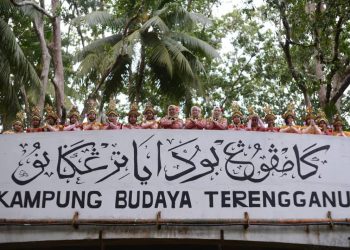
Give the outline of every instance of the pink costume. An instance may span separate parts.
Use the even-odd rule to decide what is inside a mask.
[[[197,106],[193,106],[191,109],[191,115],[190,117],[186,119],[185,126],[186,129],[196,129],[200,130],[205,129],[206,125],[206,120],[201,118],[201,109]]]
[[[117,121],[119,115],[116,109],[116,103],[115,101],[111,99],[107,108],[106,114],[107,116],[107,123],[103,124],[102,130],[117,130],[122,129],[122,124]]]
[[[174,105],[170,105],[168,108],[168,115],[164,117],[160,120],[160,127],[166,129],[182,129],[183,125],[183,121],[179,118],[178,119],[179,109],[178,107]]]
[[[145,129],[157,129],[159,125],[158,122],[159,121],[156,121],[154,117],[155,115],[155,109],[154,111],[153,106],[149,101],[146,105],[146,107],[143,114],[145,118],[141,125],[142,128]]]
[[[258,115],[259,114],[256,114],[253,107],[249,107],[249,109],[248,109],[250,114],[249,121],[248,121],[246,130],[249,131],[258,131],[263,132],[261,131],[266,131],[265,126],[263,122]]]
[[[215,107],[212,112],[212,117],[207,120],[206,129],[211,130],[226,130],[227,128],[227,119],[222,117],[222,112],[220,107]]]
[[[82,130],[82,126],[79,122],[80,114],[76,106],[73,106],[70,110],[68,114],[68,117],[70,121],[70,124],[64,126],[63,131],[80,131]]]
[[[228,130],[244,130],[246,129],[245,125],[241,123],[241,118],[242,120],[243,115],[240,108],[239,104],[237,102],[233,102],[232,105],[231,110],[232,108],[232,125],[231,123],[228,127]]]

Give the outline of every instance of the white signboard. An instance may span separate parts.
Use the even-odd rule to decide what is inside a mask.
[[[328,211],[332,212],[332,218],[350,218],[350,138],[313,135],[300,135],[260,132],[166,130],[119,130],[117,131],[95,131],[73,132],[40,133],[13,135],[1,135],[0,140],[0,219],[69,219],[77,210],[80,219],[154,219],[157,212],[161,211],[162,219],[242,219],[245,211],[249,213],[250,218],[269,219],[312,219],[325,218]]]

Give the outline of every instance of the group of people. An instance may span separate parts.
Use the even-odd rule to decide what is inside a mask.
[[[252,106],[249,109],[249,120],[245,125],[243,121],[244,116],[238,103],[234,102],[232,105],[232,124],[228,124],[227,120],[223,115],[222,109],[218,107],[213,108],[211,117],[207,118],[203,118],[201,114],[201,108],[198,106],[192,106],[190,117],[184,120],[179,117],[179,107],[175,105],[170,105],[167,111],[167,115],[160,119],[156,119],[156,111],[150,102],[147,103],[144,110],[142,122],[138,123],[140,114],[136,103],[132,104],[128,113],[128,124],[123,124],[118,121],[119,114],[118,114],[115,101],[111,100],[105,113],[108,120],[104,123],[97,122],[97,112],[94,105],[90,104],[86,113],[87,121],[80,124],[80,114],[77,107],[73,106],[67,116],[70,122],[66,123],[58,122],[59,118],[52,106],[48,105],[45,108],[45,119],[44,126],[41,126],[41,121],[40,110],[36,107],[32,108],[31,121],[31,126],[25,130],[27,133],[38,132],[61,131],[102,130],[137,129],[181,129],[214,130],[237,130],[269,132],[279,132],[305,134],[317,134],[324,135],[345,136],[350,135],[342,130],[343,122],[340,115],[336,115],[331,127],[324,112],[319,111],[317,115],[314,115],[310,106],[307,110],[304,118],[305,122],[305,126],[299,126],[295,124],[295,113],[293,104],[289,104],[286,111],[282,116],[285,122],[285,126],[277,127],[275,125],[276,116],[269,107],[264,108],[265,117],[261,119]],[[20,133],[24,132],[24,117],[23,112],[17,114],[11,131],[5,131],[6,134],[13,133]]]

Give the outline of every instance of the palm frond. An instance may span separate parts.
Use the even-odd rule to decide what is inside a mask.
[[[162,32],[168,32],[169,30],[168,26],[165,23],[159,16],[154,16],[147,21],[147,22],[142,25],[141,30],[142,32],[146,31],[151,27],[155,26],[159,28]]]
[[[122,35],[120,34],[116,34],[108,37],[102,38],[94,41],[87,46],[82,50],[77,53],[76,57],[76,61],[80,61],[89,54],[92,53],[96,53],[104,51],[107,46],[112,46],[114,45],[122,39]]]
[[[21,75],[24,83],[30,82],[33,87],[40,87],[40,80],[32,64],[28,61],[23,52],[21,48],[18,44],[15,36],[11,29],[5,21],[0,17],[0,42],[1,46],[0,49],[2,53],[7,59],[9,63],[12,73],[17,75]]]
[[[6,12],[11,10],[14,7],[10,0],[1,0],[0,3],[0,11],[6,11]]]
[[[173,32],[169,35],[174,39],[180,41],[187,47],[191,49],[197,50],[198,49],[202,51],[205,55],[211,58],[219,58],[220,56],[216,49],[204,41],[200,39],[185,33],[175,32]]]
[[[190,53],[190,51],[176,41],[172,39],[165,37],[163,41],[168,50],[171,55],[175,65],[177,65],[180,71],[179,73],[186,77],[186,76],[191,78],[195,77],[194,76],[191,66],[189,62],[183,53],[183,52],[187,52]]]
[[[200,23],[204,26],[208,26],[212,24],[212,22],[210,19],[203,15],[198,13],[189,12],[183,7],[180,4],[176,3],[170,3],[168,4],[167,4],[161,9],[155,12],[154,15],[158,15],[159,16],[164,17],[164,19],[171,20],[176,23],[191,24],[196,24]]]
[[[124,77],[128,72],[128,66],[129,68],[131,63],[131,59],[128,55],[124,55],[122,56],[118,56],[117,60],[113,66],[111,72],[107,78],[104,84],[103,93],[103,102],[106,102],[109,98],[112,95],[122,90]]]
[[[83,76],[87,75],[93,70],[97,70],[99,67],[101,60],[101,58],[97,55],[99,54],[92,53],[88,55],[81,61],[81,62],[77,71],[78,76]]]
[[[172,61],[171,56],[166,46],[161,42],[159,42],[152,50],[151,56],[150,59],[151,60],[158,64],[165,66],[169,75],[172,76],[173,74],[173,65]]]
[[[106,11],[94,11],[86,15],[78,17],[72,20],[73,25],[80,25],[84,23],[91,27],[94,27],[98,25],[114,27],[122,26],[125,22],[125,19],[121,18],[117,18],[113,15],[109,13]]]

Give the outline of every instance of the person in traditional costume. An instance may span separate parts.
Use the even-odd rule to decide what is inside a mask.
[[[167,115],[160,120],[159,125],[160,123],[160,128],[169,129],[182,129],[183,127],[183,120],[178,117],[179,113],[179,107],[175,105],[169,105]]]
[[[138,107],[136,103],[133,103],[130,108],[130,111],[128,113],[128,124],[122,126],[124,127],[121,128],[126,129],[140,129],[141,127],[141,125],[137,123],[138,119],[138,118],[141,114],[138,111]]]
[[[331,128],[329,128],[329,123],[326,117],[326,115],[322,109],[319,109],[316,120],[317,124],[323,135],[332,135],[332,131],[333,132]]]
[[[258,131],[262,132],[265,131],[265,127],[263,122],[260,118],[258,114],[255,112],[254,107],[252,107],[252,106],[248,108],[249,114],[249,120],[247,124],[246,130],[249,131]]]
[[[267,126],[265,130],[265,131],[270,132],[279,132],[280,128],[276,127],[275,128],[275,123],[276,117],[269,106],[264,107],[265,117],[264,119]]]
[[[90,102],[89,101],[88,106],[87,117],[88,121],[82,124],[83,130],[100,130],[103,126],[102,124],[96,121],[97,117],[97,111],[96,111],[94,103]]]
[[[294,104],[292,103],[290,103],[287,108],[286,112],[283,115],[284,121],[285,119],[286,126],[283,126],[280,130],[280,132],[289,133],[301,133],[300,129],[296,126],[294,122],[295,118]]]
[[[145,109],[143,113],[144,117],[144,119],[141,125],[142,128],[145,129],[157,129],[159,126],[158,122],[155,118],[156,111],[154,110],[153,105],[149,102],[147,102]]]
[[[46,114],[45,115],[45,123],[44,128],[45,132],[54,132],[61,131],[63,130],[63,126],[57,124],[58,118],[58,116],[56,112],[51,105],[47,104],[46,103],[45,110]]]
[[[316,119],[315,118],[312,112],[313,111],[311,106],[308,106],[306,112],[306,116],[304,117],[305,125],[302,129],[301,132],[304,134],[322,134],[322,132],[320,128],[317,125],[314,119]]]
[[[122,129],[122,124],[118,122],[118,119],[119,115],[116,109],[116,103],[115,101],[111,99],[108,105],[106,113],[107,119],[107,123],[105,123],[102,128],[102,129],[107,130],[115,130]]]
[[[201,108],[197,106],[193,106],[191,109],[191,113],[190,117],[186,119],[185,125],[185,129],[192,129],[203,130],[206,126],[206,119],[203,119],[201,116]]]
[[[242,124],[243,113],[242,115],[241,109],[238,103],[237,102],[233,102],[232,105],[232,125],[231,123],[228,127],[229,130],[245,130],[245,126],[246,125]]]
[[[24,113],[25,112],[21,111],[16,114],[16,119],[13,121],[12,126],[12,130],[8,130],[3,132],[3,134],[14,134],[23,133],[24,117]]]
[[[36,106],[32,108],[31,117],[31,127],[27,128],[26,132],[28,133],[37,132],[44,132],[44,128],[40,127],[41,123],[41,119],[40,112],[39,108]]]
[[[333,131],[332,135],[335,136],[342,136],[346,137],[346,135],[343,130],[342,128],[343,126],[343,122],[341,116],[338,114],[336,114],[333,120]]]
[[[80,115],[79,111],[78,110],[77,106],[73,106],[70,110],[68,114],[69,122],[69,124],[65,125],[66,126],[62,129],[65,131],[81,131],[82,129],[82,124],[79,123]]]
[[[223,117],[222,116],[222,111],[220,107],[216,106],[212,111],[212,117],[208,119],[207,120],[206,129],[211,130],[226,130],[227,128],[227,119]]]

